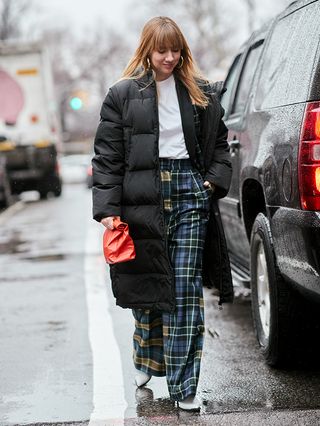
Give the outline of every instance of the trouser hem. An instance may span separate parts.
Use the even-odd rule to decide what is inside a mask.
[[[194,380],[188,380],[184,382],[184,383],[180,385],[176,385],[172,386],[168,384],[168,388],[171,400],[177,401],[181,401],[191,395],[196,395],[198,383],[193,379]]]

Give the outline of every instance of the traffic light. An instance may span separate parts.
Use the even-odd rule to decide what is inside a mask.
[[[70,106],[72,110],[77,110],[81,109],[83,105],[83,101],[78,97],[72,97],[69,102]]]
[[[87,91],[82,90],[78,90],[73,92],[72,92],[69,99],[69,106],[70,106],[72,110],[77,111],[87,106],[88,102],[88,97],[89,95]]]

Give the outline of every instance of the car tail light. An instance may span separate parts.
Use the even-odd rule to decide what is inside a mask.
[[[300,141],[298,165],[298,173],[301,207],[306,210],[320,210],[320,102],[313,102],[311,103],[307,103],[305,111],[301,134]]]
[[[58,161],[57,161],[55,165],[55,171],[57,175],[60,175],[60,165]]]
[[[39,122],[39,116],[35,114],[33,114],[30,116],[30,120],[32,124],[35,124]]]

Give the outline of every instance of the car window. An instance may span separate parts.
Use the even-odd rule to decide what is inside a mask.
[[[263,43],[263,39],[251,47],[248,53],[244,64],[241,73],[241,75],[236,94],[235,99],[232,110],[232,113],[241,113],[244,111],[245,107],[248,97],[253,78],[262,49]]]
[[[310,79],[314,65],[315,56],[317,51],[320,33],[320,12],[319,1],[306,6],[283,18],[277,23],[265,52],[255,102],[255,106],[259,109],[269,108],[301,102],[306,102],[309,90]]]
[[[229,111],[230,97],[231,99],[232,90],[237,74],[240,65],[240,61],[241,55],[238,55],[235,59],[226,78],[224,86],[228,90],[222,95],[221,100],[221,104],[223,107],[225,111],[225,115],[228,116]]]

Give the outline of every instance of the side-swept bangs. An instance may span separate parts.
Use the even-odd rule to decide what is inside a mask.
[[[142,31],[139,44],[133,56],[130,60],[122,75],[123,79],[129,78],[138,79],[144,76],[151,70],[152,66],[150,62],[150,58],[153,52],[171,49],[181,51],[181,60],[179,60],[179,65],[175,67],[174,72],[176,78],[180,79],[187,89],[193,103],[205,108],[208,104],[208,99],[199,86],[200,81],[207,81],[200,73],[193,59],[190,49],[184,36],[176,23],[169,17],[160,16],[150,19],[145,25]]]
[[[182,50],[185,48],[185,44],[182,33],[170,23],[166,22],[162,25],[155,28],[152,36],[151,45],[152,50],[162,50],[169,49],[178,50]]]

